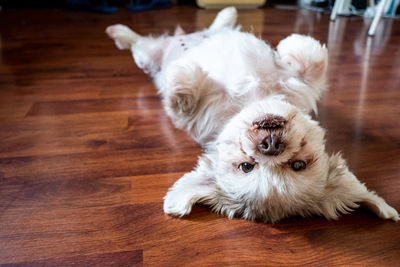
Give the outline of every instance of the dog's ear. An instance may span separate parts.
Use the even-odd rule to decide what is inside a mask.
[[[190,213],[193,205],[199,202],[206,202],[215,197],[217,191],[215,181],[212,176],[213,162],[206,156],[202,156],[199,160],[197,168],[191,172],[186,174],[177,181],[169,190],[164,199],[164,212],[171,215],[181,217]]]
[[[329,162],[329,171],[327,183],[325,190],[324,199],[321,204],[321,210],[324,216],[329,219],[337,219],[340,213],[346,214],[359,206],[360,204],[368,208],[374,212],[380,217],[384,219],[391,219],[395,221],[400,220],[399,215],[395,209],[390,206],[380,197],[375,192],[367,190],[366,186],[357,179],[354,174],[349,171],[346,163],[339,154],[337,154],[330,157]]]

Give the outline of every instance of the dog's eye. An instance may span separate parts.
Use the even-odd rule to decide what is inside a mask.
[[[252,171],[254,167],[254,165],[247,162],[243,162],[245,163],[240,164],[240,167],[244,173],[248,173]]]
[[[291,167],[294,171],[298,171],[302,170],[306,168],[306,163],[303,161],[295,161],[291,163]]]

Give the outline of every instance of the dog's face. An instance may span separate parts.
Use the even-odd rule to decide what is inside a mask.
[[[324,139],[324,130],[314,121],[310,117],[286,102],[280,97],[271,97],[252,104],[230,120],[215,142],[216,151],[213,155],[215,179],[223,204],[215,203],[218,210],[231,215],[241,213],[246,219],[268,218],[272,220],[295,213],[303,212],[307,214],[307,205],[311,205],[314,200],[320,197],[321,189],[328,174],[328,164],[329,158],[325,152]]]
[[[217,212],[222,213],[230,217],[240,216],[246,219],[273,222],[292,215],[307,216],[313,214],[322,215],[329,219],[337,219],[340,213],[348,213],[363,203],[383,218],[388,219],[399,220],[398,213],[376,194],[367,190],[348,169],[346,164],[339,154],[329,156],[325,151],[324,130],[308,116],[279,96],[275,96],[251,104],[227,122],[223,130],[199,160],[197,168],[191,172],[186,174],[171,187],[165,198],[164,211],[169,214],[180,216],[190,213],[193,204],[197,202],[208,204]]]

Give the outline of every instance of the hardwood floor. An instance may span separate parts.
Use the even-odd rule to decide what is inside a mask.
[[[396,266],[400,265],[400,224],[379,219],[369,211],[361,209],[336,221],[328,221],[320,217],[286,219],[274,225],[246,221],[239,219],[231,220],[211,212],[206,206],[196,206],[191,215],[179,220],[163,214],[162,203],[166,191],[181,175],[194,167],[201,148],[183,132],[174,128],[162,109],[161,102],[151,81],[135,65],[128,52],[118,50],[104,32],[106,26],[117,23],[128,24],[141,34],[170,32],[178,22],[183,28],[192,31],[206,27],[217,12],[182,6],[168,9],[134,13],[122,9],[114,16],[54,9],[45,10],[1,10],[0,15],[1,49],[0,74],[0,264],[22,266],[104,266],[259,265],[267,266],[294,265],[335,266],[339,265]],[[322,98],[317,118],[327,130],[329,152],[341,151],[355,175],[400,211],[400,21],[384,19],[375,38],[367,40],[367,32],[370,21],[359,17],[341,17],[335,23],[329,22],[328,15],[305,10],[294,10],[261,9],[240,11],[239,20],[245,30],[251,30],[273,45],[293,32],[309,34],[327,44],[330,52],[329,89]]]

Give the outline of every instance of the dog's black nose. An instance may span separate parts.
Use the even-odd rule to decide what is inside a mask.
[[[266,137],[261,144],[258,145],[257,148],[259,152],[265,155],[275,156],[280,154],[284,151],[285,147],[285,146],[280,137],[273,133],[272,134]]]

